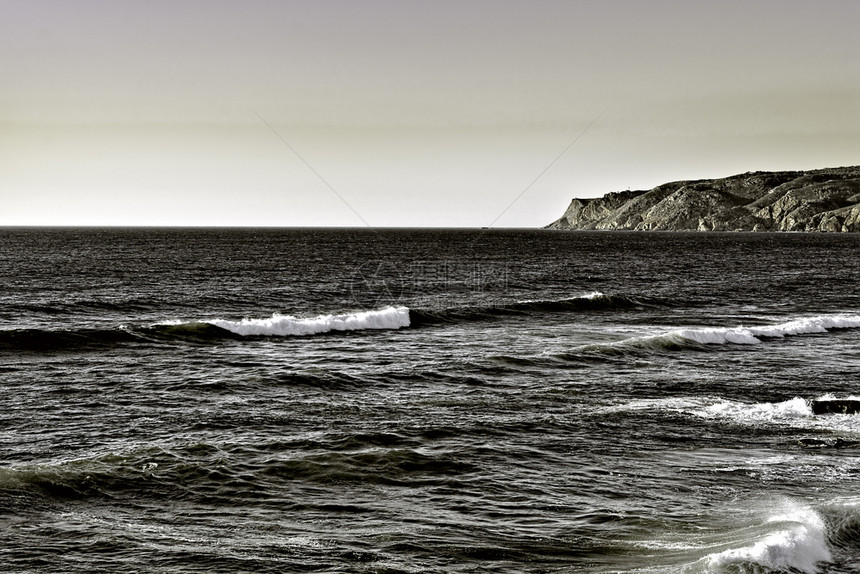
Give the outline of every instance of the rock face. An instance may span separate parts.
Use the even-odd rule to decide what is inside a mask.
[[[822,399],[811,401],[811,408],[814,415],[831,414],[856,414],[860,413],[860,400],[854,399]]]
[[[573,200],[561,218],[546,227],[551,229],[592,230],[737,231],[860,232],[860,166],[807,171],[781,172],[750,172],[721,179],[672,182],[647,190],[610,193],[601,198]]]

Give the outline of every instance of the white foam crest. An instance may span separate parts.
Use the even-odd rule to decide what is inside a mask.
[[[798,397],[779,402],[748,403],[720,398],[721,397],[677,397],[665,399],[636,400],[604,408],[606,412],[665,411],[697,417],[720,423],[738,424],[756,427],[774,425],[842,432],[855,434],[860,432],[860,416],[850,415],[830,415],[823,417],[814,415],[809,401],[804,398]]]
[[[708,419],[727,419],[737,422],[755,423],[760,422],[778,422],[790,420],[816,420],[809,403],[806,399],[799,397],[776,403],[747,403],[712,397],[674,397],[670,398],[634,400],[607,408],[609,412],[662,411],[685,413]]]
[[[300,318],[274,313],[271,318],[257,319],[243,319],[239,321],[216,319],[205,322],[243,336],[296,336],[320,334],[335,331],[397,329],[410,326],[409,308],[402,307],[388,307],[383,309],[343,314],[330,314],[309,318]]]
[[[757,421],[770,422],[788,419],[806,418],[814,416],[812,410],[808,402],[804,398],[796,397],[786,401],[775,403],[757,403],[753,404],[724,400],[708,406],[703,409],[704,416],[726,418],[741,421]]]
[[[702,344],[737,344],[752,345],[762,343],[751,330],[740,327],[736,328],[714,328],[692,329],[681,329],[670,332],[669,335]]]
[[[845,414],[829,414],[825,416],[817,416],[813,413],[810,401],[799,396],[785,401],[772,403],[748,403],[716,398],[695,398],[696,404],[686,411],[669,405],[662,407],[688,413],[706,419],[753,426],[766,425],[789,425],[793,427],[843,433],[860,434],[860,416]],[[833,399],[832,395],[825,395],[817,400]]]
[[[822,333],[832,329],[860,328],[860,316],[841,314],[837,315],[810,317],[793,320],[785,323],[769,326],[752,327],[750,330],[755,336],[777,338],[792,335]]]
[[[594,299],[602,297],[606,296],[605,295],[604,293],[598,291],[594,291],[590,293],[579,297],[577,298],[584,299]]]
[[[728,344],[747,345],[756,345],[762,342],[761,338],[777,338],[794,335],[826,332],[831,329],[860,328],[860,315],[851,315],[839,314],[837,315],[803,318],[768,326],[746,327],[741,326],[732,328],[717,327],[687,328],[677,329],[660,334],[644,335],[628,338],[617,342],[582,346],[577,349],[584,351],[597,350],[620,351],[626,348],[659,348],[670,344],[681,345],[695,343],[707,345],[724,345]],[[587,297],[598,297],[603,295],[596,292]]]
[[[821,516],[812,508],[794,503],[787,503],[778,513],[768,518],[765,526],[772,531],[751,544],[737,548],[733,548],[709,555],[705,559],[708,569],[715,572],[736,572],[744,566],[758,567],[755,571],[762,568],[771,570],[799,572],[810,574],[819,572],[818,565],[833,560],[827,541],[827,527]]]
[[[824,333],[831,329],[860,328],[860,315],[837,314],[835,315],[801,318],[778,324],[765,326],[725,328],[708,328],[682,329],[671,331],[668,335],[704,344],[737,344],[752,345],[761,343],[761,338],[781,338],[785,336],[818,333]]]

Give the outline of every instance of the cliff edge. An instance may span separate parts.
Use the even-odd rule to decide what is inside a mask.
[[[671,182],[648,190],[608,193],[601,198],[573,200],[562,217],[545,227],[551,229],[576,230],[654,230],[677,231],[779,231],[860,232],[860,166],[804,171],[776,172],[750,172],[720,179]]]

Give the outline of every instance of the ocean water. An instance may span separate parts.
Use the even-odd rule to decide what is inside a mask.
[[[860,415],[813,415],[811,400],[860,396],[860,237],[855,235],[610,233],[513,230],[232,229],[9,229],[0,229],[0,568],[7,572],[590,572],[846,573],[860,571]]]

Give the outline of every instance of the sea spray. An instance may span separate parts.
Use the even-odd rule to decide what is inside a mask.
[[[706,557],[705,561],[709,570],[715,572],[738,572],[744,568],[757,572],[763,569],[780,571],[801,572],[808,574],[819,572],[818,565],[831,561],[832,557],[827,540],[827,526],[820,514],[810,507],[791,501],[787,501],[767,518],[764,527],[768,532],[748,544],[714,553]]]

